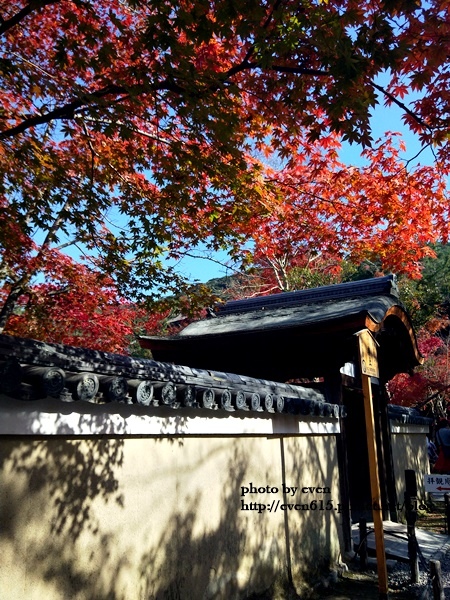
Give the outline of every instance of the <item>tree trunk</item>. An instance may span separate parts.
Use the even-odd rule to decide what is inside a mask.
[[[17,304],[19,298],[23,295],[24,291],[21,286],[17,286],[12,288],[7,298],[0,311],[0,333],[2,333],[6,325],[9,318],[12,314]]]
[[[63,220],[62,216],[66,210],[70,208],[71,201],[67,200],[60,211],[49,229],[43,242],[35,258],[35,268],[30,272],[24,274],[13,286],[3,306],[0,311],[0,335],[3,331],[9,318],[12,314],[19,298],[24,294],[33,276],[38,272],[43,259],[52,242],[55,238],[57,232],[60,225]]]

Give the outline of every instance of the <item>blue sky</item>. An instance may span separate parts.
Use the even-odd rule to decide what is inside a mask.
[[[404,124],[402,118],[402,110],[394,104],[385,108],[382,102],[374,108],[371,121],[373,141],[382,138],[387,131],[400,133],[406,145],[406,151],[401,157],[406,161],[415,158],[409,165],[410,170],[416,164],[432,165],[434,161],[433,153],[429,147],[420,152],[421,146],[418,139]],[[177,269],[190,278],[202,282],[206,282],[212,278],[221,277],[232,274],[232,269],[226,266],[229,258],[225,252],[217,253],[212,256],[212,260],[208,260],[208,253],[202,248],[192,249],[191,255],[177,263]],[[365,163],[361,155],[361,146],[344,143],[341,152],[341,160],[347,164],[360,166]],[[195,255],[199,258],[191,258]]]
[[[421,148],[418,140],[403,123],[401,109],[395,105],[385,107],[381,101],[373,111],[371,122],[373,139],[382,138],[387,131],[401,133],[407,148],[406,153],[401,157],[406,161],[420,154],[409,166],[410,170],[416,164],[433,164],[434,161],[432,151],[428,148],[419,154]],[[178,262],[170,261],[170,266],[175,266],[177,271],[192,281],[206,282],[211,279],[233,274],[233,269],[226,251],[212,253],[200,246],[192,249],[186,257]],[[342,146],[341,159],[346,164],[359,166],[365,163],[361,155],[361,146],[346,143]],[[108,224],[120,228],[121,216],[113,211],[107,215],[111,220]],[[68,253],[76,259],[80,258],[79,250],[75,247],[67,249]],[[380,79],[379,84],[387,83],[387,77]],[[62,235],[61,242],[65,241]]]

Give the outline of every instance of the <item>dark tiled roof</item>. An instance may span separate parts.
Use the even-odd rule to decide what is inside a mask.
[[[338,405],[326,402],[322,392],[314,388],[214,371],[209,371],[115,354],[4,335],[0,335],[0,392],[19,399],[32,400],[50,397],[66,402],[85,401],[101,404],[105,403],[138,404],[151,410],[157,407],[233,411],[251,411],[254,415],[281,412],[299,415],[307,415],[334,420],[344,415]]]
[[[388,414],[390,421],[395,421],[404,424],[413,424],[425,426],[429,427],[433,423],[433,419],[424,416],[420,411],[416,409],[411,407],[407,407],[396,405],[388,405]]]
[[[331,285],[314,288],[274,294],[260,297],[230,301],[218,307],[217,311],[219,315],[235,313],[251,312],[259,310],[292,307],[297,307],[303,304],[315,304],[323,302],[337,301],[341,299],[356,298],[366,296],[382,295],[398,297],[398,290],[394,275],[389,276]]]
[[[374,333],[380,345],[379,359],[383,368],[383,378],[388,379],[398,372],[407,371],[419,364],[421,359],[409,318],[399,300],[394,276],[384,277],[252,299],[229,302],[217,309],[215,315],[190,324],[177,335],[165,338],[146,336],[141,337],[141,345],[151,349],[155,359],[213,369],[217,368],[258,377],[264,376],[284,380],[292,378],[321,376],[355,360],[355,332],[366,328]]]
[[[343,319],[348,320],[352,318],[357,319],[360,315],[368,316],[376,324],[380,324],[389,308],[398,305],[398,300],[389,296],[381,297],[362,297],[332,300],[323,300],[316,302],[301,303],[297,305],[274,307],[270,305],[265,305],[252,311],[223,313],[219,312],[219,317],[195,322],[189,325],[175,337],[181,338],[233,334],[240,332],[280,329],[288,329],[296,327],[319,326],[326,324],[336,323]]]

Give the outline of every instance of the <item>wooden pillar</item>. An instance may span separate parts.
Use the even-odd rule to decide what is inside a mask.
[[[433,600],[445,600],[445,594],[442,580],[441,567],[440,561],[436,561],[432,560],[430,563],[430,574],[432,582]]]
[[[352,549],[352,538],[350,508],[350,500],[347,453],[346,431],[345,418],[340,418],[340,432],[336,437],[337,454],[338,462],[339,476],[341,511],[343,540],[344,544],[344,551],[349,553]],[[329,403],[342,405],[342,376],[338,369],[331,373],[327,373],[324,378],[326,399]]]
[[[398,502],[395,481],[395,474],[392,446],[392,436],[388,411],[388,402],[387,393],[383,388],[382,395],[381,426],[383,430],[383,437],[382,442],[384,446],[384,467],[387,491],[387,496],[389,511],[389,519],[394,522],[399,522],[398,507]]]
[[[415,525],[417,518],[417,485],[416,474],[414,470],[405,470],[405,483],[406,490],[404,495],[407,526],[408,551],[411,573],[411,583],[418,583],[419,577],[418,555],[417,550],[417,543],[415,531]]]
[[[379,600],[384,600],[388,598],[388,582],[383,527],[383,520],[378,465],[376,437],[372,392],[370,377],[379,377],[376,342],[368,330],[363,330],[357,334],[359,339],[359,351],[363,392],[369,466],[372,508],[372,514],[374,525],[378,577],[379,585]]]
[[[377,449],[379,465],[380,489],[382,500],[382,509],[383,520],[391,519],[391,509],[396,506],[391,504],[389,490],[389,477],[387,465],[390,459],[389,454],[386,453],[386,449],[388,438],[389,423],[387,413],[387,408],[381,385],[377,385],[373,389],[373,394],[375,418],[375,423],[377,439]]]

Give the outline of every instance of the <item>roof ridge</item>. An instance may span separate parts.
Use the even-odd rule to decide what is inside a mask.
[[[359,297],[363,296],[388,295],[398,297],[398,291],[395,275],[391,274],[387,276],[342,283],[288,292],[282,292],[275,294],[253,298],[229,301],[222,305],[217,307],[217,316],[224,316],[229,314],[250,312],[270,308],[290,307],[308,303],[312,301],[316,302]]]

